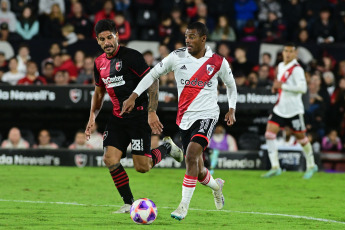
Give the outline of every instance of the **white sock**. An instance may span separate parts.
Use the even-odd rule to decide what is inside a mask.
[[[195,189],[197,181],[197,177],[193,177],[185,174],[185,175],[182,188],[182,201],[180,202],[186,203],[184,204],[189,205],[190,202],[193,195],[193,193]]]
[[[276,143],[276,139],[266,139],[267,147],[268,151],[268,155],[271,163],[271,168],[280,168],[278,154],[278,149]]]
[[[207,172],[205,178],[201,180],[198,181],[203,185],[210,187],[212,190],[217,191],[219,190],[219,186],[217,182],[214,179],[207,168],[205,168]]]
[[[306,160],[306,165],[307,169],[314,167],[315,165],[314,157],[311,144],[310,143],[309,141],[306,145],[302,146],[303,148],[303,153]]]

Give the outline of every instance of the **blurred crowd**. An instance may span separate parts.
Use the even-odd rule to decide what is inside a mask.
[[[249,43],[254,42],[276,43],[281,44],[292,41],[301,46],[308,44],[325,44],[345,42],[345,0],[339,0],[203,0],[90,0],[0,0],[0,84],[19,85],[44,85],[93,84],[93,64],[95,56],[86,55],[85,49],[69,53],[67,48],[83,40],[95,40],[94,26],[99,20],[107,18],[115,21],[119,34],[120,45],[125,45],[134,40],[159,41],[158,52],[160,56],[155,57],[152,50],[144,51],[143,55],[149,66],[153,66],[173,50],[184,46],[184,33],[189,22],[200,21],[206,24],[209,30],[208,40],[216,43],[216,52],[225,57],[230,64],[238,87],[247,89],[270,88],[276,75],[276,66],[282,59],[281,52],[277,52],[276,57],[272,58],[272,53],[267,52],[261,54],[259,63],[251,63],[247,58]],[[305,101],[306,115],[309,136],[313,142],[318,142],[323,150],[340,151],[345,150],[345,60],[337,60],[325,51],[320,57],[315,57],[309,62],[300,62],[305,69],[308,86],[308,96]],[[30,47],[27,42],[33,39],[51,40],[49,56],[43,57],[40,63],[33,61],[30,54],[37,47]],[[160,86],[176,87],[173,73],[160,77]],[[237,46],[232,51],[228,42],[237,42]],[[15,51],[13,48],[13,43],[21,44]],[[219,82],[219,88],[224,88],[223,82]]]

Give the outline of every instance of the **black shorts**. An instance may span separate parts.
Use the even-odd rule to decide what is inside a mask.
[[[299,114],[293,117],[289,118],[284,118],[279,116],[273,112],[271,113],[268,119],[269,120],[268,122],[276,125],[282,128],[286,127],[284,126],[290,126],[288,127],[292,128],[293,132],[306,132],[306,129],[304,121],[304,116],[303,114]]]
[[[103,136],[103,147],[112,146],[122,151],[122,158],[126,158],[127,146],[131,143],[132,154],[138,155],[142,155],[151,156],[150,152],[151,138],[151,129],[148,123],[147,113],[141,115],[143,116],[127,119],[123,119],[116,117],[112,115],[107,124]]]
[[[188,146],[190,142],[195,142],[199,144],[203,147],[204,151],[206,149],[209,143],[209,141],[214,131],[217,120],[215,119],[202,119],[204,120],[199,120],[195,121],[191,127],[187,130],[185,130],[179,129],[180,134],[182,142],[183,148],[185,155]]]

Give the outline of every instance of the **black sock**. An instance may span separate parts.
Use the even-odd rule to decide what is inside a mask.
[[[151,150],[152,159],[153,163],[153,167],[157,164],[162,160],[162,156],[165,156],[170,153],[171,149],[171,147],[170,143],[165,143],[155,149]]]
[[[122,165],[120,163],[120,166],[112,171],[110,171],[112,178],[117,189],[125,204],[131,204],[135,201],[134,200],[129,184],[129,179],[127,174]]]

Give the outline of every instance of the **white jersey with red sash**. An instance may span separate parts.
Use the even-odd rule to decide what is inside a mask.
[[[279,94],[277,102],[274,107],[273,112],[279,116],[285,118],[290,118],[296,115],[300,114],[304,114],[304,108],[302,100],[302,94],[306,92],[307,88],[304,71],[302,67],[299,64],[296,59],[285,65],[282,61],[278,66],[277,80],[283,83],[281,89],[279,90]]]
[[[227,87],[227,92],[229,103],[229,108],[236,108],[237,92],[235,82],[231,70],[227,61],[222,57],[214,53],[207,45],[204,57],[197,59],[190,54],[186,48],[179,49],[172,52],[152,69],[148,75],[143,79],[153,77],[151,78],[157,79],[162,75],[166,74],[169,72],[173,71],[177,85],[178,95],[178,111],[176,121],[180,128],[184,130],[188,129],[196,120],[209,118],[212,119],[218,119],[219,115],[219,107],[217,103],[218,99],[217,87],[218,83],[217,77],[220,77]],[[142,91],[140,83],[135,91],[139,96]]]

